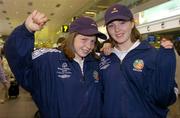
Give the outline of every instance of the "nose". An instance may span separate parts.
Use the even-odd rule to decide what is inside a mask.
[[[91,45],[92,45],[90,41],[87,41],[86,43],[86,47],[87,49],[91,49]]]
[[[93,49],[95,44],[93,40],[90,40],[86,42],[86,47],[88,50],[92,50]]]
[[[121,26],[117,25],[115,27],[115,32],[119,32],[120,31],[120,27]]]

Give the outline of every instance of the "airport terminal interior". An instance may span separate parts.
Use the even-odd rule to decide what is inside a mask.
[[[69,25],[72,21],[81,16],[85,16],[93,18],[97,22],[99,30],[107,35],[108,35],[106,29],[104,25],[104,14],[107,8],[113,4],[120,3],[128,6],[132,11],[134,16],[137,29],[139,30],[145,40],[152,44],[154,47],[159,48],[160,46],[160,36],[167,36],[171,38],[174,45],[175,50],[176,54],[176,73],[175,78],[178,86],[180,87],[180,0],[0,0],[0,46],[2,54],[3,55],[3,47],[6,40],[15,27],[23,23],[29,14],[31,14],[33,10],[38,10],[42,12],[48,16],[48,21],[45,27],[40,31],[35,34],[35,48],[55,48],[62,42],[60,37],[66,37],[69,31]],[[17,83],[12,83],[18,85],[19,91],[16,96],[9,96],[4,87],[2,83],[0,83],[0,118],[39,118],[35,114],[38,110],[30,94],[25,90]],[[169,107],[169,110],[167,118],[180,118],[180,93],[177,93],[179,97],[175,103]],[[3,56],[2,59],[3,66],[6,76],[8,79],[9,83],[14,82],[15,78],[9,66],[5,57]],[[99,39],[99,43],[103,43],[103,40]]]

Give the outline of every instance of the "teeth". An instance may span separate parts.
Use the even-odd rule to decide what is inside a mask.
[[[116,36],[120,37],[124,34],[118,34]]]
[[[90,51],[85,50],[81,50],[85,53],[88,53]]]
[[[115,35],[118,37],[122,37],[124,35]]]

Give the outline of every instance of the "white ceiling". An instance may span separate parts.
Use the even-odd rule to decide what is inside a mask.
[[[65,24],[69,24],[74,16],[86,15],[90,16],[96,20],[100,20],[99,19],[95,17],[100,17],[97,15],[101,13],[100,12],[105,10],[108,6],[116,2],[122,2],[127,5],[129,5],[136,2],[137,3],[148,1],[156,1],[154,0],[0,0],[0,35],[9,35],[15,27],[23,23],[26,18],[32,11],[36,9],[44,13],[48,16],[49,20],[44,29],[36,34],[36,39],[45,41],[55,42],[56,41],[58,37],[60,37],[61,33],[56,33],[60,30],[62,25]],[[86,11],[94,12],[96,14],[85,14],[85,10]]]
[[[57,31],[59,31],[62,24],[70,22],[71,18],[77,15],[81,14],[82,11],[87,9],[87,7],[94,3],[98,1],[99,0],[0,0],[0,34],[3,35],[9,35],[9,34],[15,27],[23,22],[29,14],[30,13],[35,9],[39,10],[39,11],[43,12],[47,15],[50,20],[47,24],[44,30],[45,33],[43,33],[41,34],[48,36],[49,38],[53,38],[57,37],[53,35],[55,35]],[[55,7],[58,6],[60,7]]]

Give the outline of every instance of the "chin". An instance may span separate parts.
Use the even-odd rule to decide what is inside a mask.
[[[87,56],[89,54],[85,54],[81,56],[83,57],[83,58]]]

